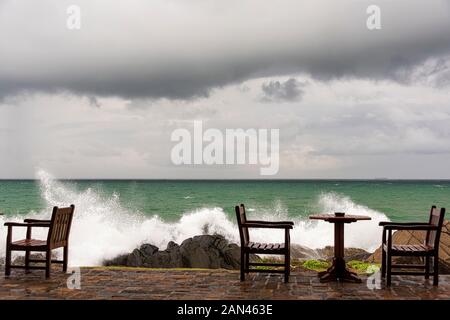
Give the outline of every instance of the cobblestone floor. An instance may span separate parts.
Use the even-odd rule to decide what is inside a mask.
[[[384,281],[381,282],[381,289],[369,290],[365,276],[361,284],[339,283],[321,284],[314,272],[293,272],[290,283],[285,284],[280,275],[256,274],[251,274],[245,282],[240,282],[238,272],[223,270],[162,270],[140,269],[110,268],[81,268],[81,289],[69,289],[67,283],[70,276],[58,271],[54,272],[51,279],[45,280],[42,272],[36,270],[26,275],[23,270],[14,270],[9,278],[0,275],[0,299],[221,299],[353,299],[450,299],[450,275],[441,275],[439,287],[433,287],[430,280],[425,280],[421,277],[401,276],[393,276],[393,286],[389,289],[385,288]]]

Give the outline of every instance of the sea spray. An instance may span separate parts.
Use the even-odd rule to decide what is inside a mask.
[[[345,226],[345,246],[361,248],[369,251],[373,251],[379,246],[380,242],[381,228],[377,225],[381,221],[389,221],[388,217],[382,213],[364,206],[355,203],[349,197],[332,192],[319,194],[309,214],[318,213],[325,213],[344,212],[350,215],[365,215],[371,217],[371,221],[359,221]],[[273,210],[260,208],[251,212],[248,216],[264,220],[290,220],[295,222],[294,228],[291,232],[291,243],[303,245],[312,248],[322,248],[329,245],[333,245],[334,241],[334,225],[323,221],[315,221],[309,220],[303,217],[294,218],[288,216],[288,208],[284,207],[280,201],[276,201]],[[253,230],[251,235],[255,241],[270,242],[283,241],[283,231],[277,233],[273,231],[269,232],[263,230]]]
[[[318,206],[325,212],[344,212],[350,215],[363,215],[371,217],[371,221],[359,221],[355,223],[347,224],[345,228],[345,245],[351,247],[356,247],[365,249],[369,251],[373,251],[380,245],[381,237],[381,229],[378,225],[380,221],[389,221],[389,218],[385,214],[354,202],[347,196],[340,195],[332,192],[323,194],[319,197]]]
[[[67,206],[73,203],[76,207],[70,241],[70,265],[74,266],[101,265],[104,260],[113,258],[120,254],[129,252],[143,243],[151,243],[164,250],[169,241],[180,243],[187,238],[202,234],[221,234],[231,241],[238,243],[239,237],[234,215],[230,216],[220,207],[204,207],[184,213],[178,221],[169,223],[160,218],[156,213],[152,216],[139,211],[126,208],[120,202],[120,194],[115,193],[110,196],[103,196],[91,188],[81,191],[66,183],[60,183],[44,171],[39,171],[38,176],[40,183],[42,197],[48,208],[39,212],[29,212],[26,217],[49,219],[52,206]],[[373,221],[364,221],[346,226],[346,246],[357,247],[373,251],[379,244],[380,231],[378,221],[388,219],[384,214],[355,203],[348,197],[334,193],[323,193],[315,200],[314,207],[319,212],[328,212],[343,211],[349,214],[369,215]],[[314,248],[320,248],[333,243],[333,226],[325,222],[313,222],[303,217],[289,218],[289,209],[278,199],[271,208],[248,208],[249,219],[278,220],[294,220],[295,226],[291,233],[291,242]],[[251,231],[252,240],[266,242],[284,242],[284,231],[261,229]],[[5,221],[22,221],[25,215],[0,217],[0,234],[6,235],[6,229],[2,226]],[[45,239],[46,231],[38,227],[32,235],[36,238]],[[25,235],[24,228],[16,228],[14,238],[18,239]],[[0,254],[4,257],[5,235],[0,239]]]

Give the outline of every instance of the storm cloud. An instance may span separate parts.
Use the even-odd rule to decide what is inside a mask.
[[[290,78],[284,82],[276,81],[271,81],[267,83],[262,83],[262,90],[264,95],[261,101],[266,102],[298,101],[304,93],[302,88],[305,84],[298,81],[294,78]]]
[[[202,120],[205,129],[280,129],[280,171],[276,178],[449,178],[450,140],[450,0],[347,1],[299,0],[262,1],[258,0],[132,0],[125,2],[74,0],[0,0],[0,178],[33,178],[37,168],[44,168],[59,178],[244,179],[260,178],[259,168],[248,166],[175,166],[171,161],[171,133],[178,128],[190,129],[194,120]],[[368,30],[366,8],[374,3],[381,8],[381,30]],[[69,5],[79,5],[81,10],[81,30],[69,30],[66,26]]]
[[[367,8],[373,1],[350,1],[343,5],[335,1],[256,1],[159,0],[149,1],[130,0],[125,7],[122,3],[107,1],[40,1],[38,5],[31,5],[29,1],[16,1],[2,0],[0,6],[0,98],[27,92],[69,92],[86,96],[121,97],[126,99],[141,98],[191,99],[199,97],[208,97],[213,89],[255,78],[287,75],[302,72],[322,80],[341,78],[390,79],[401,82],[411,80],[411,71],[433,59],[447,62],[450,51],[450,12],[447,0],[422,0],[377,1],[382,13],[382,30],[371,31],[366,28]],[[81,7],[81,30],[70,30],[66,28],[67,7],[74,4]],[[448,68],[446,73],[441,73],[441,84],[448,80]]]

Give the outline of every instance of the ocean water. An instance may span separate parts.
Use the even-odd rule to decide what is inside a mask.
[[[20,221],[26,217],[49,218],[52,206],[66,206],[75,203],[76,209],[72,229],[70,259],[71,265],[101,265],[103,260],[130,251],[144,242],[154,244],[163,249],[169,241],[179,242],[194,235],[219,233],[232,241],[239,242],[233,206],[245,202],[250,218],[273,220],[294,220],[295,226],[291,233],[291,242],[315,248],[333,244],[333,226],[325,222],[308,220],[308,215],[315,213],[328,213],[343,211],[349,214],[369,215],[373,220],[346,225],[345,246],[359,247],[370,251],[379,246],[381,232],[377,222],[386,220],[401,221],[426,221],[431,204],[449,207],[450,199],[450,181],[393,181],[389,180],[353,181],[324,180],[266,181],[126,181],[122,180],[60,181],[53,179],[47,172],[39,171],[36,180],[24,181],[0,181],[0,212],[5,213],[0,218],[0,256],[4,256],[6,230],[3,226],[4,221]],[[283,240],[283,231],[270,230],[252,230],[251,236],[254,241],[275,242]],[[45,231],[36,229],[34,237],[45,238]],[[24,230],[16,229],[13,238],[24,237]]]

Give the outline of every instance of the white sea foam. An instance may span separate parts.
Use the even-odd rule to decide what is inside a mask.
[[[101,265],[102,261],[130,251],[143,243],[151,243],[163,249],[170,240],[180,243],[185,239],[200,234],[221,234],[232,241],[238,242],[239,236],[235,220],[230,218],[222,209],[217,207],[203,208],[183,214],[179,221],[171,223],[166,222],[156,215],[150,217],[138,212],[126,209],[119,203],[119,196],[115,194],[106,199],[90,189],[81,192],[61,184],[44,171],[39,171],[38,176],[41,182],[42,196],[49,206],[41,212],[30,212],[26,217],[33,218],[49,218],[52,206],[67,206],[73,203],[76,207],[70,241],[70,265]],[[362,221],[346,226],[346,246],[358,247],[373,251],[379,244],[380,230],[377,222],[388,219],[384,214],[353,202],[350,198],[332,193],[323,193],[318,199],[317,207],[323,212],[343,211],[349,214],[369,215],[372,221]],[[290,220],[294,220],[295,226],[291,233],[291,242],[317,248],[333,244],[333,225],[322,221],[314,222],[301,217],[295,218],[289,217]],[[288,218],[288,209],[278,200],[273,208],[251,210],[248,215],[250,219],[284,220]],[[283,241],[283,231],[252,230],[251,236],[254,241],[275,242]],[[21,221],[25,216],[9,217],[0,217],[0,255],[4,257],[5,238],[6,230],[3,226],[4,221]],[[45,239],[45,230],[36,230],[34,237]],[[25,231],[18,228],[13,238],[23,237]]]

